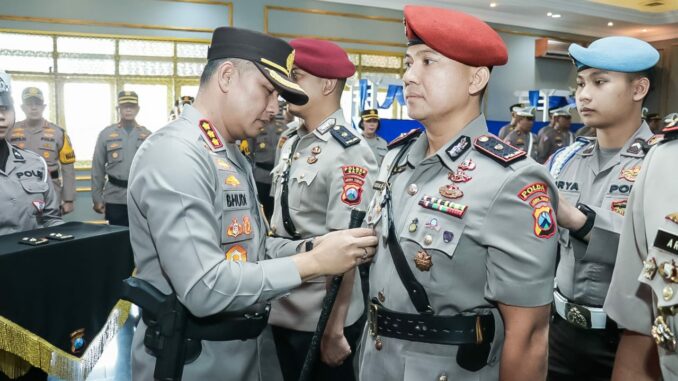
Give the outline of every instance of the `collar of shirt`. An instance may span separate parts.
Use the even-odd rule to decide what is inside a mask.
[[[447,154],[447,150],[453,145],[457,143],[457,140],[463,136],[470,138],[470,145],[479,136],[488,134],[487,124],[483,114],[480,115],[467,124],[461,131],[433,155],[426,157],[428,146],[428,140],[425,133],[420,136],[412,145],[407,154],[407,161],[411,167],[416,167],[417,165],[440,161],[451,171],[456,170],[457,166],[454,162],[462,160],[470,152],[471,147],[468,148],[465,153],[455,160],[454,160]]]
[[[654,135],[645,121],[643,121],[640,127],[631,138],[629,138],[623,147],[619,152],[619,155],[623,156],[636,157],[644,157],[645,153],[641,150],[636,153],[629,152],[630,146],[635,143],[636,140],[639,139],[647,140]],[[598,143],[597,139],[593,139],[593,148],[590,148],[579,151],[577,154],[586,157],[591,156],[598,151]]]
[[[347,125],[343,115],[343,110],[339,108],[320,123],[318,127],[314,129],[312,133],[319,139],[326,142],[331,137],[328,133],[331,128],[338,125],[344,126],[350,128]],[[300,123],[296,128],[298,133],[301,138],[309,134],[304,127],[303,123]]]

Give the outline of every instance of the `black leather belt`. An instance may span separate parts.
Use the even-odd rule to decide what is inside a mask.
[[[53,179],[58,179],[59,177],[59,171],[57,170],[55,170],[50,172],[50,177]]]
[[[255,166],[262,169],[267,171],[271,171],[274,167],[275,166],[271,163],[255,162]]]
[[[447,316],[402,313],[389,310],[380,304],[377,299],[372,299],[368,314],[368,328],[371,336],[381,336],[412,341],[448,345],[479,344],[493,342],[495,329],[494,318],[493,314],[467,316],[463,315]]]
[[[128,187],[128,181],[126,180],[122,180],[112,176],[108,175],[108,180],[110,183],[119,187],[126,188]]]
[[[283,226],[287,233],[295,240],[301,239],[301,235],[299,234],[291,217],[289,209],[289,190],[288,185],[293,157],[296,148],[300,140],[300,137],[293,142],[288,159],[287,167],[281,177],[281,183],[282,187],[281,196],[281,211],[283,222]],[[295,135],[290,134],[289,138],[291,138]]]

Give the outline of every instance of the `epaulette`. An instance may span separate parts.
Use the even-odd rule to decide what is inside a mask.
[[[422,132],[422,129],[414,128],[407,132],[400,135],[396,138],[391,141],[387,146],[389,150],[400,146],[419,136]]]
[[[524,159],[527,157],[527,153],[501,140],[497,137],[492,135],[483,135],[475,138],[473,145],[479,152],[487,156],[506,167],[513,163]]]
[[[678,139],[678,125],[670,127],[667,127],[662,130],[663,136],[663,138],[660,143],[665,143],[672,140]]]
[[[590,140],[584,137],[578,137],[573,144],[562,148],[556,151],[552,156],[550,163],[549,171],[553,178],[557,178],[567,163],[583,148],[589,145],[591,142]]]
[[[336,125],[330,129],[331,135],[345,148],[355,145],[360,143],[360,138],[349,131],[346,127],[340,125]]]

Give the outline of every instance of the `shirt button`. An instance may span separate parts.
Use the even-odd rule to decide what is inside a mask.
[[[426,235],[424,238],[424,244],[426,245],[430,245],[432,242],[432,236],[430,235]]]
[[[418,192],[418,188],[417,184],[413,184],[415,183],[409,185],[407,191],[409,195],[414,195]]]
[[[448,376],[445,374],[443,374],[439,376],[438,381],[448,381]]]

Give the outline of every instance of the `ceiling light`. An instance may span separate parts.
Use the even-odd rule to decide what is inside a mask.
[[[495,2],[491,2],[490,4],[490,8],[491,7],[493,8],[497,6],[497,3]]]
[[[552,12],[548,12],[547,15],[548,16],[550,17],[554,14]]]
[[[560,18],[562,17],[561,14],[554,14],[550,17],[555,18]]]
[[[614,23],[610,21],[610,22],[607,23],[607,26],[610,27],[614,26]]]

